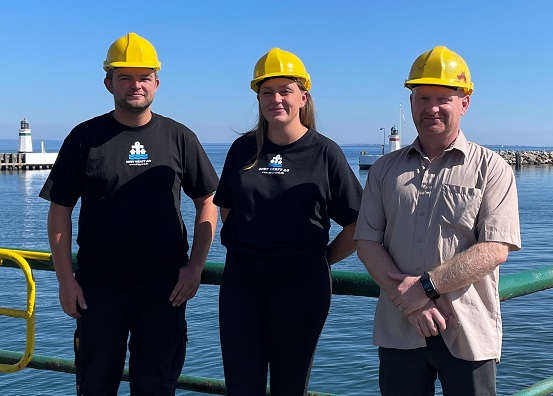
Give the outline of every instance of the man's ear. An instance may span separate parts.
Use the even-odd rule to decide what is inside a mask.
[[[104,84],[107,90],[112,94],[113,94],[113,87],[112,80],[107,78],[104,78]]]
[[[466,113],[469,107],[470,101],[470,95],[466,95],[461,99],[462,101],[462,107],[461,114],[463,117]]]

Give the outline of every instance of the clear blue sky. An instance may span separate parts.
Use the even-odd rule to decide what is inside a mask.
[[[248,88],[256,60],[274,46],[293,52],[302,59],[312,78],[312,92],[317,108],[318,130],[339,143],[381,143],[384,137],[379,128],[400,124],[399,105],[403,106],[406,122],[402,127],[402,143],[407,144],[416,137],[409,108],[409,91],[402,86],[414,59],[423,52],[437,45],[445,45],[462,56],[468,63],[475,85],[470,109],[460,125],[470,140],[483,144],[506,144],[553,146],[551,85],[553,81],[553,1],[489,2],[478,0],[447,2],[316,0],[268,2],[259,0],[103,1],[48,1],[27,0],[3,2],[1,10],[0,39],[6,89],[0,112],[0,139],[17,138],[20,120],[26,117],[31,123],[33,140],[63,139],[75,124],[113,109],[113,100],[103,85],[102,64],[109,46],[118,37],[134,32],[148,39],[156,48],[161,61],[160,84],[153,107],[154,111],[182,122],[195,131],[202,142],[230,142],[254,124],[257,113],[255,94]]]

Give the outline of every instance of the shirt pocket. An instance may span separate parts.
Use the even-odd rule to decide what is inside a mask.
[[[453,185],[442,185],[441,194],[441,199],[439,203],[439,209],[441,217],[441,221],[443,225],[458,228],[473,229],[476,223],[478,213],[482,200],[482,190],[477,188]]]

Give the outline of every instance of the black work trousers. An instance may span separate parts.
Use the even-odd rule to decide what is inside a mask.
[[[329,266],[325,256],[298,259],[260,258],[233,255],[228,253],[220,291],[219,306],[220,332],[227,396],[266,396],[267,374],[269,368],[271,396],[305,396],[312,362],[317,343],[328,314],[331,298],[331,279]]]
[[[77,396],[116,396],[125,364],[128,339],[129,357],[129,381],[132,396],[173,396],[175,392],[175,385],[183,367],[186,352],[187,330],[185,318],[185,303],[179,307],[172,307],[169,297],[179,275],[159,277],[149,281],[134,285],[117,287],[101,287],[84,284],[82,286],[88,309],[80,310],[81,318],[77,320],[77,329],[75,333],[75,358],[77,377]]]
[[[435,394],[435,380],[439,379],[442,387],[444,396],[496,396],[496,360],[474,361],[468,361],[454,357],[449,350],[441,335],[426,338],[427,346],[410,350],[404,350],[379,347],[380,366],[379,379],[381,394],[385,396],[407,395],[418,396],[431,396]]]

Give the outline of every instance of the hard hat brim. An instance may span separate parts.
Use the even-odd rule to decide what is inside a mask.
[[[110,69],[121,68],[129,67],[127,68],[147,68],[152,69],[158,72],[161,68],[161,63],[148,65],[145,65],[141,63],[135,62],[137,63],[129,62],[111,62],[107,63],[104,63],[104,67],[103,67],[106,72]]]
[[[411,89],[416,86],[425,85],[441,86],[449,88],[462,88],[466,94],[470,95],[473,91],[474,87],[473,83],[467,84],[460,83],[457,81],[451,81],[450,83],[441,79],[427,78],[419,78],[421,79],[406,80],[404,84],[405,88]]]
[[[280,73],[269,73],[262,76],[251,81],[251,89],[257,93],[261,84],[266,80],[276,78],[285,78],[301,82],[307,91],[309,91],[311,84],[310,78],[309,74],[304,75],[300,76],[288,75],[283,75]]]

